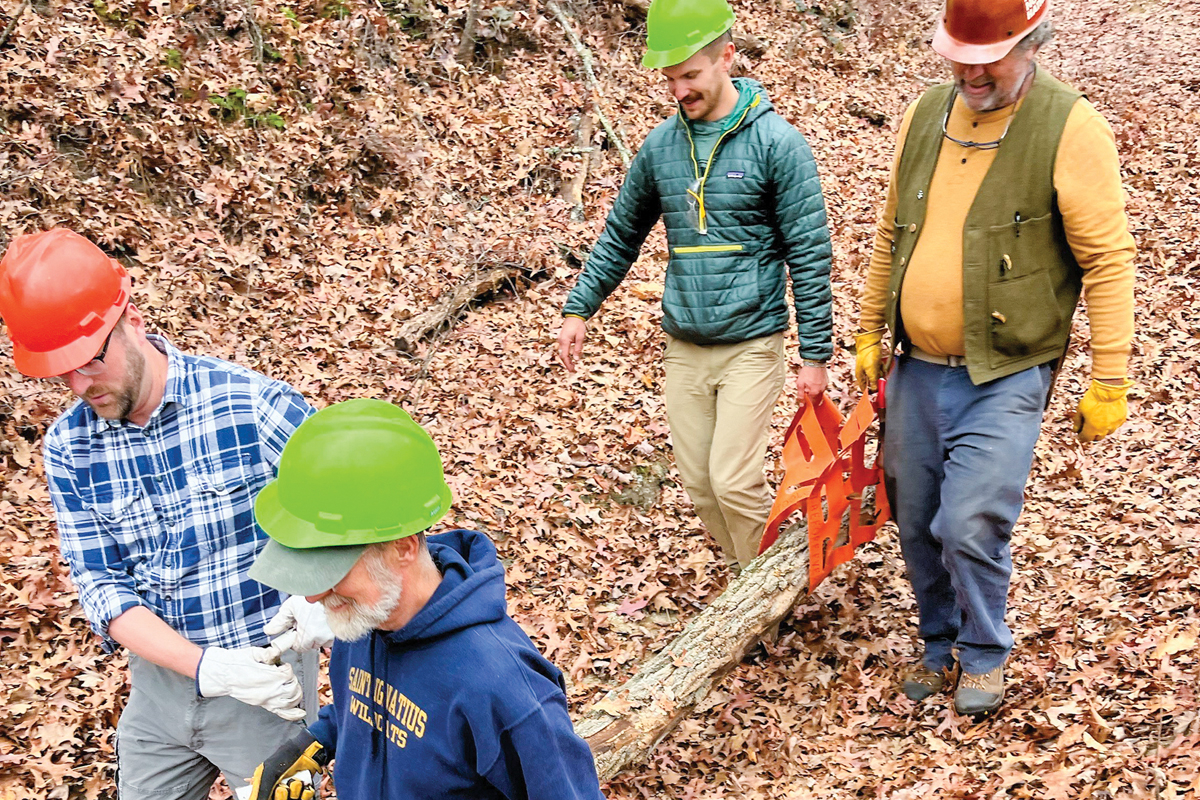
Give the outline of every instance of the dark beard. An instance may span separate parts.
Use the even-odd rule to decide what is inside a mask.
[[[126,348],[127,372],[127,380],[116,396],[118,413],[116,418],[126,420],[134,408],[141,388],[145,370],[145,357],[138,348],[130,346]]]

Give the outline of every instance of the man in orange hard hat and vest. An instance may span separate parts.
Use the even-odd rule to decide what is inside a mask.
[[[954,81],[931,89],[908,109],[901,126],[887,200],[880,218],[862,300],[855,377],[873,390],[889,362],[884,468],[907,570],[918,604],[923,658],[903,679],[903,693],[918,702],[940,691],[960,668],[954,703],[957,712],[979,718],[998,710],[1004,695],[1003,667],[1014,641],[1004,619],[1011,571],[1010,534],[1017,519],[1055,369],[1066,353],[1073,314],[1081,292],[1087,297],[1091,334],[1091,385],[1080,401],[1074,422],[1081,441],[1098,440],[1120,428],[1126,418],[1127,364],[1133,329],[1134,243],[1128,229],[1113,133],[1088,100],[1038,67],[1035,56],[1052,36],[1049,0],[947,0],[932,47],[949,61]],[[885,332],[891,338],[887,360],[881,347]]]
[[[204,800],[220,771],[232,787],[245,786],[256,765],[316,712],[316,653],[307,651],[332,640],[322,609],[255,581],[246,574],[267,539],[252,518],[254,497],[274,476],[286,440],[313,410],[292,387],[225,361],[184,354],[147,329],[143,314],[130,300],[131,279],[125,269],[88,240],[65,229],[15,236],[0,261],[0,315],[8,331],[16,368],[29,377],[60,379],[78,399],[50,427],[45,439],[45,469],[63,550],[85,614],[107,650],[128,649],[132,690],[117,727],[118,789],[122,800]],[[265,648],[274,632],[281,641]]]

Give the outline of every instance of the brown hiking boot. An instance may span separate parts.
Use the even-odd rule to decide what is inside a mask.
[[[957,714],[971,716],[977,722],[993,713],[1000,707],[1004,696],[1004,687],[1003,664],[989,672],[981,674],[962,673],[954,698],[954,707]]]
[[[935,671],[930,669],[923,662],[910,669],[904,678],[902,685],[902,691],[911,701],[920,702],[941,691],[947,684],[954,668],[949,668]]]

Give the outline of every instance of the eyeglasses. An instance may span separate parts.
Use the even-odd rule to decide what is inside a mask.
[[[1008,132],[1015,114],[1017,103],[1013,103],[1004,131],[998,139],[990,142],[978,142],[961,140],[949,135],[947,129],[948,120],[958,91],[952,91],[946,108],[942,124],[942,133],[944,138],[963,147],[981,150],[993,150],[998,149]]]
[[[115,325],[104,341],[103,346],[94,358],[82,366],[72,370],[77,374],[89,377],[93,377],[100,374],[105,368],[104,360],[114,331],[117,329]]]
[[[700,234],[707,234],[707,223],[703,199],[702,182],[699,178],[690,183],[687,189],[687,223]]]

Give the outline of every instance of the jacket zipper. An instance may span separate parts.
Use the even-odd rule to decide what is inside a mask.
[[[684,120],[685,132],[689,138],[690,153],[695,175],[699,182],[698,193],[687,190],[698,202],[698,234],[707,235],[707,226],[706,211],[704,203],[704,194],[706,181],[719,148],[725,137],[740,126],[751,109],[757,106],[762,95],[757,95],[735,124],[723,132],[716,142],[709,157],[703,176],[701,176],[697,161],[694,140],[691,134],[690,125]]]
[[[728,245],[716,245],[686,246],[673,248],[673,253],[680,254],[712,253],[719,252],[735,252],[743,250],[743,245],[739,244],[732,244]]]

